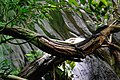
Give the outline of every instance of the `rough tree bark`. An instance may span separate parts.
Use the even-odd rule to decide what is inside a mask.
[[[22,71],[21,76],[29,79],[30,80],[36,80],[40,78],[42,76],[50,69],[51,69],[53,64],[57,64],[56,65],[62,62],[67,59],[74,60],[77,58],[77,59],[84,58],[88,55],[93,54],[91,53],[97,49],[97,48],[102,47],[100,46],[104,44],[102,43],[106,43],[108,44],[107,40],[106,42],[106,37],[112,33],[114,32],[118,32],[120,30],[120,26],[114,25],[112,25],[108,27],[100,32],[100,34],[96,37],[91,38],[88,42],[80,42],[83,44],[79,46],[81,50],[77,50],[73,45],[61,43],[53,41],[50,39],[46,37],[32,31],[26,29],[20,28],[2,28],[4,29],[0,31],[1,34],[9,35],[14,37],[15,38],[19,39],[23,39],[27,41],[32,43],[33,45],[37,46],[37,47],[45,52],[46,52],[55,56],[57,56],[58,57],[48,56],[48,60],[44,59],[46,58],[40,59],[36,60],[38,61],[33,62],[29,65]],[[119,47],[113,46],[116,48],[119,50]],[[48,63],[49,64],[44,64],[44,63]],[[44,67],[44,69],[42,68],[40,67]],[[40,73],[45,72],[42,74]],[[81,51],[82,49],[82,53]]]

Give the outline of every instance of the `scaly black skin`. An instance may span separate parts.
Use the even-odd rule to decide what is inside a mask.
[[[86,43],[91,40],[91,39],[99,36],[101,31],[108,27],[108,25],[103,25],[101,26],[94,32],[93,33],[90,37],[85,40],[85,41],[74,44],[75,48],[78,50],[82,51],[83,53],[83,50],[78,46],[80,46]]]

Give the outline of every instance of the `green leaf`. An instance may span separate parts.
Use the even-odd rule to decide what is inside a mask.
[[[10,74],[17,75],[15,74],[19,74],[19,71],[17,70],[13,71],[11,71]]]
[[[52,8],[56,8],[57,6],[51,4],[50,7]]]
[[[107,7],[108,3],[106,0],[102,0],[100,1],[104,3],[104,5],[106,5]]]
[[[26,54],[26,56],[31,57],[35,55],[30,53],[28,54]]]
[[[62,76],[64,71],[63,71],[59,68],[57,66],[56,71],[56,73],[61,76]]]
[[[7,23],[1,22],[0,22],[0,27],[6,26],[4,25]]]
[[[81,4],[85,4],[86,0],[80,0]]]
[[[29,11],[25,8],[23,8],[19,11],[22,13],[27,13]]]
[[[88,0],[88,3],[91,4],[93,0]]]
[[[66,60],[67,64],[69,64],[72,69],[75,67],[75,63],[76,62],[72,61],[67,60],[67,62]]]
[[[97,6],[99,4],[100,0],[93,0],[91,1],[92,3],[90,4],[93,4]]]
[[[70,4],[77,6],[79,6],[77,1],[75,0],[68,0]]]

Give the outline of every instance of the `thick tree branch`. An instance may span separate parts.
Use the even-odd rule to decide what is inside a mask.
[[[65,45],[60,44],[53,41],[46,37],[36,33],[27,29],[19,28],[6,28],[2,31],[1,32],[2,34],[9,35],[19,39],[23,39],[29,41],[42,50],[50,54],[57,55],[55,56],[67,57],[65,58],[70,57],[76,57],[80,58],[84,56],[83,55],[81,52],[79,52],[76,50],[75,49],[73,46]]]
[[[112,32],[118,32],[120,30],[120,26],[116,26],[114,25],[110,26],[102,31],[101,30],[101,34],[97,37],[94,37],[90,40],[87,42],[86,43],[82,42],[80,43],[85,43],[79,46],[85,53],[83,55],[82,52],[79,51],[74,48],[74,46],[72,46],[65,44],[66,45],[58,43],[57,43],[44,36],[41,35],[27,29],[19,28],[6,28],[0,32],[2,34],[9,35],[19,39],[23,39],[29,41],[42,50],[50,54],[52,54],[58,56],[74,57],[79,58],[84,57],[90,53],[91,52],[92,52],[99,47],[100,47],[108,35]]]
[[[23,39],[29,41],[42,50],[50,54],[52,54],[56,56],[59,56],[65,58],[83,58],[87,55],[91,53],[102,45],[107,36],[112,32],[118,32],[120,30],[120,26],[117,26],[114,25],[110,26],[102,31],[101,30],[101,34],[99,36],[95,37],[91,38],[93,39],[88,40],[88,42],[84,41],[80,43],[84,43],[80,45],[79,46],[80,50],[76,50],[74,46],[72,46],[65,44],[66,45],[59,43],[57,43],[44,36],[41,35],[27,29],[19,28],[7,28],[3,29],[0,33],[3,34],[12,36],[19,39]],[[84,51],[84,55],[83,53]]]
[[[81,58],[85,57],[85,56],[90,54],[95,50],[101,46],[106,39],[106,37],[110,34],[112,33],[110,32],[118,32],[120,30],[120,26],[109,26],[109,27],[105,29],[100,32],[102,34],[100,34],[96,37],[91,38],[91,39],[87,41],[89,42],[86,42],[84,41],[80,43],[82,44],[78,46],[81,48],[81,49],[80,51],[75,48],[74,45],[65,44],[57,43],[44,36],[41,35],[29,30],[21,28],[6,28],[0,32],[2,34],[9,35],[19,39],[23,39],[29,41],[42,50],[50,54],[51,54],[62,57],[60,61],[61,62],[65,60],[66,57],[67,58]],[[32,65],[32,70],[34,71],[30,72],[31,69],[29,68],[28,67],[26,72],[24,69],[22,77],[23,76],[28,76],[26,77],[30,79],[30,78],[35,77],[32,79],[35,79],[36,75],[42,74],[40,72],[42,72],[43,71],[39,71],[44,67],[45,68],[44,70],[47,70],[53,68],[51,67],[47,68],[43,66],[46,64],[42,63],[43,65],[41,69],[40,66],[41,68],[40,64],[37,66],[33,65],[38,63],[34,62],[34,64],[29,66],[30,68]],[[52,67],[52,62],[58,59],[58,57],[56,58],[52,57],[54,58],[50,58],[53,59],[51,63],[48,59],[47,63],[49,63]],[[37,70],[39,73],[35,73]],[[43,75],[45,74],[43,73],[39,78]],[[81,53],[81,50],[83,51]],[[55,63],[60,63],[58,62],[57,62]],[[63,57],[64,59],[62,59]],[[48,71],[44,71],[46,72]]]

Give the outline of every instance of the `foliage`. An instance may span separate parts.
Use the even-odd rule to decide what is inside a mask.
[[[20,69],[17,69],[13,67],[11,69],[10,61],[6,60],[2,60],[4,61],[1,61],[0,66],[0,77],[5,78],[10,74],[13,75],[17,75],[20,71]]]
[[[37,50],[34,51],[32,51],[26,54],[28,60],[31,62],[35,60],[45,54],[41,51]]]
[[[1,62],[0,65],[0,74],[1,76],[0,77],[4,77],[8,75],[8,73],[9,75],[11,70],[10,69],[10,65],[8,61],[6,60],[5,60]]]
[[[72,71],[75,65],[75,62],[71,61],[67,61],[69,60],[65,61],[62,65],[58,66],[58,68],[56,68],[56,72],[59,76],[60,80],[61,79],[71,80],[73,74]]]

